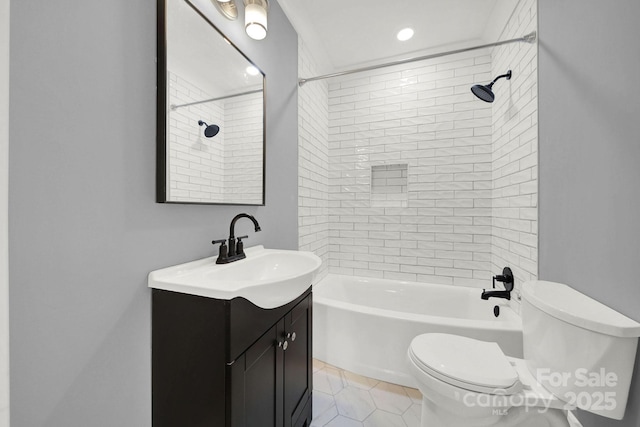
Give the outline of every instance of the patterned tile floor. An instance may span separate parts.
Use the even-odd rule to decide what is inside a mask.
[[[362,376],[337,368],[314,359],[313,364],[313,418],[311,427],[419,427],[420,421],[422,395],[418,390],[376,380]]]

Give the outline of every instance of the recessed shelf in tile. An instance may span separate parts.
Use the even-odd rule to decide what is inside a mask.
[[[394,164],[371,166],[371,206],[376,207],[408,207],[408,201],[407,183],[408,179],[408,164]]]

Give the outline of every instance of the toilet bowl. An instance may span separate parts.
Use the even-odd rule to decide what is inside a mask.
[[[505,356],[498,344],[455,335],[441,334],[426,334],[415,337],[408,348],[409,367],[423,396],[421,426],[426,427],[568,427],[566,411],[577,407],[609,418],[620,419],[624,416],[640,329],[640,324],[562,284],[542,281],[532,281],[524,284],[522,307],[524,358],[520,359]]]
[[[423,426],[434,427],[528,426],[537,427],[568,427],[564,411],[566,403],[557,398],[537,383],[526,367],[524,360],[505,356],[497,344],[454,335],[440,334],[426,334],[415,337],[409,348],[408,355],[410,369],[423,396],[422,414]]]

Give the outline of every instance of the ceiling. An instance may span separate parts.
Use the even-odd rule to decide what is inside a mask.
[[[277,0],[283,10],[317,62],[320,73],[329,73],[353,68],[482,44],[497,41],[519,0]],[[414,38],[402,43],[396,39],[397,31],[409,26],[415,30]]]

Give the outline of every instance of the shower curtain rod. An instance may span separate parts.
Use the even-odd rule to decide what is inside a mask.
[[[460,53],[491,47],[493,47],[516,42],[534,43],[537,37],[536,31],[534,31],[519,38],[502,41],[466,48],[428,55],[419,57],[409,58],[371,66],[334,73],[308,78],[301,78],[298,83],[300,87],[309,82],[314,81],[323,80],[329,78],[347,75],[398,65],[435,58]]]
[[[171,105],[170,107],[172,111],[182,107],[190,106],[205,103],[226,99],[240,96],[253,94],[263,92],[262,88],[257,90],[249,91],[221,97],[207,99],[199,101],[177,105]]]

